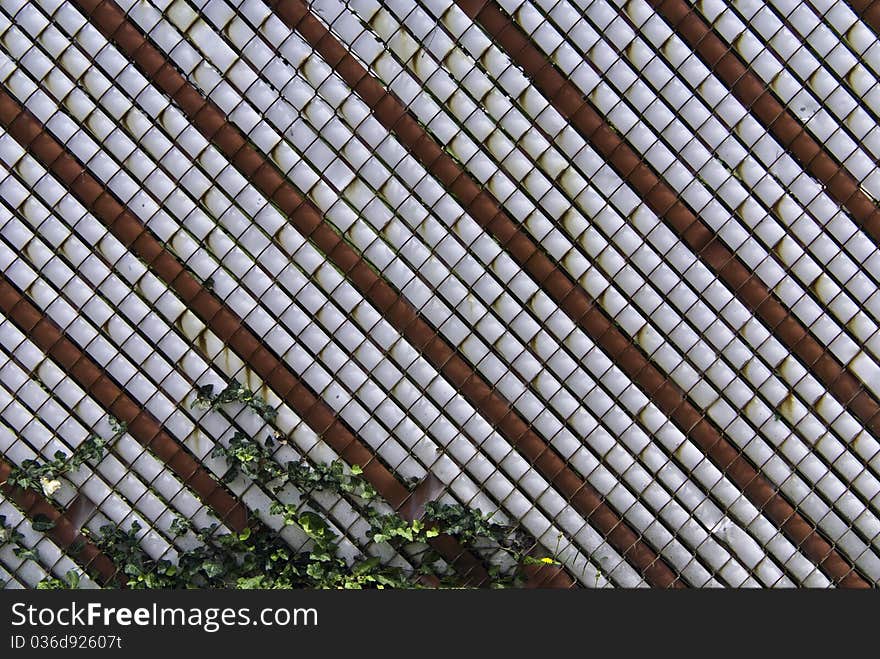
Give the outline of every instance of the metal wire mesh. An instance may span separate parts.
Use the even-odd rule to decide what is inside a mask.
[[[97,586],[120,570],[91,544],[102,526],[139,527],[139,543],[152,558],[171,560],[194,543],[193,533],[176,534],[175,519],[241,532],[252,515],[296,549],[309,545],[307,533],[270,512],[273,501],[299,503],[305,495],[291,486],[277,493],[243,474],[224,484],[228,466],[216,451],[238,436],[271,438],[274,460],[359,465],[391,509],[416,517],[426,498],[459,503],[518,525],[534,539],[533,554],[558,560],[560,572],[534,574],[529,584],[568,587],[867,587],[880,580],[880,444],[880,254],[878,89],[880,16],[872,3],[573,0],[136,0],[0,0],[0,300],[5,316],[0,332],[0,481],[25,464],[115,433],[111,418],[127,424],[106,455],[37,488],[3,487],[0,582],[17,589],[88,566],[81,586]],[[331,520],[345,558],[372,554],[399,566],[419,566],[416,554],[374,542],[357,497],[317,493],[308,502]],[[279,412],[270,422],[241,405],[194,408],[199,386],[222,387],[237,380]]]

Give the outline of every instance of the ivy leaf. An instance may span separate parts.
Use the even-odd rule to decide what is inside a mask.
[[[19,558],[23,560],[29,559],[35,561],[39,562],[40,558],[38,554],[35,549],[31,549],[23,547],[16,547],[13,551],[14,555]]]
[[[198,386],[196,390],[196,398],[191,407],[203,406],[210,403],[213,398],[214,384],[211,384]]]
[[[308,564],[306,571],[307,574],[314,579],[320,581],[324,576],[326,571],[323,564],[317,562],[313,562]]]
[[[236,588],[249,590],[252,589],[260,589],[266,587],[264,583],[265,575],[257,575],[259,576],[244,578],[239,578],[236,583]]]
[[[79,574],[74,570],[69,570],[65,575],[65,579],[69,585],[71,589],[76,589],[79,587],[80,579]]]
[[[297,520],[297,522],[304,532],[312,538],[318,540],[322,540],[332,533],[324,520],[318,514],[307,511],[300,514]]]
[[[51,530],[56,526],[55,522],[43,514],[38,514],[33,517],[32,527],[35,531],[44,532]]]
[[[374,570],[380,565],[380,557],[372,557],[357,563],[352,567],[352,575],[359,576]]]

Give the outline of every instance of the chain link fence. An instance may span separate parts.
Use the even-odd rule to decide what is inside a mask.
[[[279,586],[508,585],[538,587],[872,587],[880,577],[880,333],[879,12],[872,2],[563,0],[0,0],[0,454],[0,581],[8,588],[182,585],[263,587],[275,569]]]

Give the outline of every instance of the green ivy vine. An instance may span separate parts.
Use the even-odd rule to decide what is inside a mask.
[[[274,422],[277,416],[277,410],[269,405],[263,398],[237,381],[232,379],[220,393],[214,394],[214,384],[200,385],[196,390],[196,398],[192,404],[193,408],[218,410],[226,403],[240,403],[250,408],[268,423]]]
[[[45,462],[39,460],[29,459],[22,461],[21,466],[13,465],[6,480],[0,484],[40,491],[47,497],[51,497],[61,486],[60,477],[75,471],[88,462],[101,460],[109,447],[128,429],[125,424],[111,417],[110,425],[114,433],[110,438],[103,438],[93,434],[88,437],[69,455],[62,451],[56,451],[52,459]]]
[[[60,479],[64,476],[77,470],[89,462],[96,463],[102,459],[111,445],[127,431],[127,425],[111,416],[109,422],[113,435],[107,439],[94,434],[88,437],[69,454],[62,451],[56,451],[51,460],[45,461],[30,459],[22,461],[21,465],[13,465],[7,478],[0,484],[39,492],[49,500],[62,485]],[[24,543],[24,536],[15,528],[7,524],[6,515],[0,515],[0,547],[11,544],[13,553],[20,560],[31,560],[39,564],[40,556],[36,549],[27,547]],[[37,584],[36,589],[46,589],[79,588],[81,573],[71,569],[62,578],[46,577]],[[37,514],[30,519],[33,530],[43,533],[54,528],[55,522],[45,515]],[[81,539],[68,549],[72,553],[77,553],[82,547]]]
[[[127,530],[107,524],[94,533],[82,530],[119,568],[123,583],[129,588],[148,589],[234,588],[251,589],[328,588],[338,589],[452,587],[461,586],[453,569],[432,546],[432,541],[442,535],[450,536],[485,561],[492,588],[521,585],[524,565],[557,563],[554,558],[533,559],[534,539],[519,527],[497,523],[477,509],[435,501],[426,503],[422,519],[405,520],[383,501],[358,465],[347,466],[338,460],[325,464],[312,464],[304,459],[280,464],[270,449],[286,441],[276,429],[263,441],[236,431],[226,446],[217,445],[211,455],[226,463],[225,483],[244,476],[275,496],[268,512],[281,518],[282,528],[295,525],[309,540],[303,548],[293,549],[280,535],[256,518],[241,532],[225,532],[215,523],[206,528],[196,528],[191,521],[179,516],[170,524],[170,535],[185,539],[172,558],[153,559],[140,545],[141,526],[134,521]],[[342,539],[315,495],[321,491],[344,497],[369,524],[365,537],[352,538],[358,547],[374,544],[375,554],[347,560],[341,553]],[[44,490],[45,478],[54,479],[90,460],[99,459],[109,443],[92,437],[71,456],[56,455],[56,459],[43,465],[30,461],[9,478],[10,484]],[[272,427],[278,413],[261,396],[234,380],[215,395],[213,385],[198,386],[192,407],[216,411],[232,403],[242,404]],[[69,573],[62,578],[45,578],[38,588],[77,588],[81,575]],[[393,565],[379,557],[395,554],[406,559]],[[296,502],[283,501],[291,486],[299,495]],[[113,427],[123,433],[123,425]]]
[[[18,530],[7,523],[7,519],[5,515],[0,515],[0,548],[10,544],[15,556],[23,560],[29,559],[38,560],[39,558],[35,551],[25,546],[24,541],[24,536]]]

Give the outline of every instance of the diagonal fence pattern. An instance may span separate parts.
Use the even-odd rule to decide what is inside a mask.
[[[182,562],[197,535],[180,524],[243,535],[272,528],[294,552],[317,545],[313,528],[281,511],[292,503],[326,516],[346,561],[364,555],[417,571],[424,558],[411,547],[377,542],[370,512],[352,491],[309,493],[293,484],[272,488],[224,462],[243,437],[268,437],[266,465],[343,463],[381,496],[383,511],[418,521],[431,499],[473,508],[522,530],[528,546],[522,584],[534,587],[873,587],[880,579],[880,294],[878,138],[880,32],[874,3],[566,0],[0,0],[0,454],[0,582],[28,588],[76,572],[79,586],[121,585],[133,574],[97,541],[104,526],[130,532],[151,559]],[[440,534],[427,544],[460,585],[487,586],[493,573],[490,550]],[[61,453],[74,457],[110,436],[108,451],[46,476],[33,466]],[[251,402],[203,409],[204,392],[219,390],[239,382]]]

